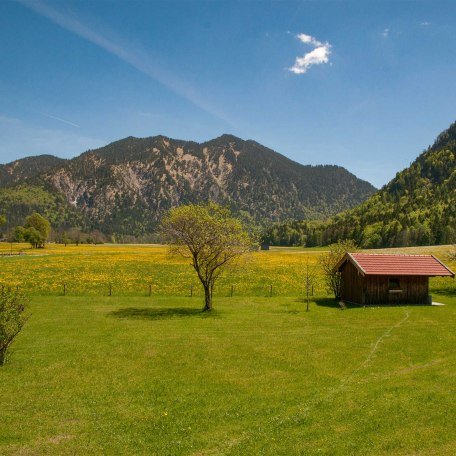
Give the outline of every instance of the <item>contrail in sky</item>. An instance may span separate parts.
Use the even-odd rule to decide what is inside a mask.
[[[64,123],[75,127],[80,128],[80,125],[77,124],[59,117],[49,114],[42,112],[38,112],[42,115],[47,117]]]
[[[127,63],[152,79],[160,83],[175,93],[181,96],[196,106],[223,121],[233,126],[233,124],[225,115],[196,93],[196,90],[178,77],[163,69],[162,65],[157,65],[153,60],[151,56],[136,47],[135,48],[129,47],[98,32],[93,30],[74,17],[59,11],[47,4],[39,0],[16,0],[22,5],[47,18],[64,29],[69,31],[94,44],[117,57]]]

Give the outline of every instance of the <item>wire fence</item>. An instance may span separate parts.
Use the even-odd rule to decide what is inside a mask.
[[[152,283],[148,283],[138,284],[133,287],[127,287],[114,283],[108,283],[89,286],[79,287],[75,284],[70,284],[63,282],[57,287],[55,283],[50,287],[43,286],[37,289],[25,283],[16,284],[0,283],[0,292],[11,291],[21,292],[33,296],[58,296],[117,297],[162,297],[166,296],[204,298],[204,291],[201,284],[183,284],[177,287],[175,286],[172,292],[162,288]],[[215,286],[213,293],[214,297],[243,297],[254,296],[258,297],[303,296],[308,293],[304,285],[294,290],[284,289],[280,284],[268,283],[270,284],[256,285],[247,289],[243,287],[238,288],[235,284]],[[319,290],[314,285],[309,288],[309,294],[311,297],[324,290]]]

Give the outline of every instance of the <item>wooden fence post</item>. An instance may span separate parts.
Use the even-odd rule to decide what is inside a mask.
[[[272,283],[270,286],[269,293],[269,297],[272,297],[272,293],[273,289]]]
[[[235,286],[231,285],[230,297],[233,297],[234,287]]]
[[[193,285],[191,285],[190,288],[190,297],[194,296],[193,295]]]
[[[310,311],[309,310],[309,286],[307,286],[306,289],[306,299],[307,301],[306,312]]]
[[[112,296],[112,285],[110,282],[109,287],[109,296]]]
[[[64,283],[63,286],[63,296],[66,296],[66,283]]]

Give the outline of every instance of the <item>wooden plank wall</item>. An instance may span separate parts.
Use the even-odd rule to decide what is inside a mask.
[[[390,293],[388,288],[389,280],[389,276],[369,276],[365,278],[365,304],[427,304],[428,291],[428,277],[414,276],[403,276],[399,277],[400,286],[402,293]]]
[[[361,304],[364,304],[363,299],[364,277],[360,274],[356,268],[352,263],[348,261],[342,268],[341,275],[341,299],[350,302]]]

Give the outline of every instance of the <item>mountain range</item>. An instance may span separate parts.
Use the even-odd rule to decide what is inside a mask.
[[[258,224],[283,221],[289,219],[324,219],[360,204],[375,192],[375,188],[367,182],[359,179],[342,167],[332,165],[304,166],[252,140],[243,140],[231,135],[223,135],[208,142],[200,143],[172,139],[162,136],[143,138],[128,137],[68,160],[48,155],[25,158],[0,166],[0,211],[7,216],[9,228],[22,223],[24,217],[34,210],[48,217],[55,228],[80,227],[85,230],[99,230],[107,234],[140,236],[155,229],[163,213],[173,206],[210,200],[227,205],[236,213]]]

